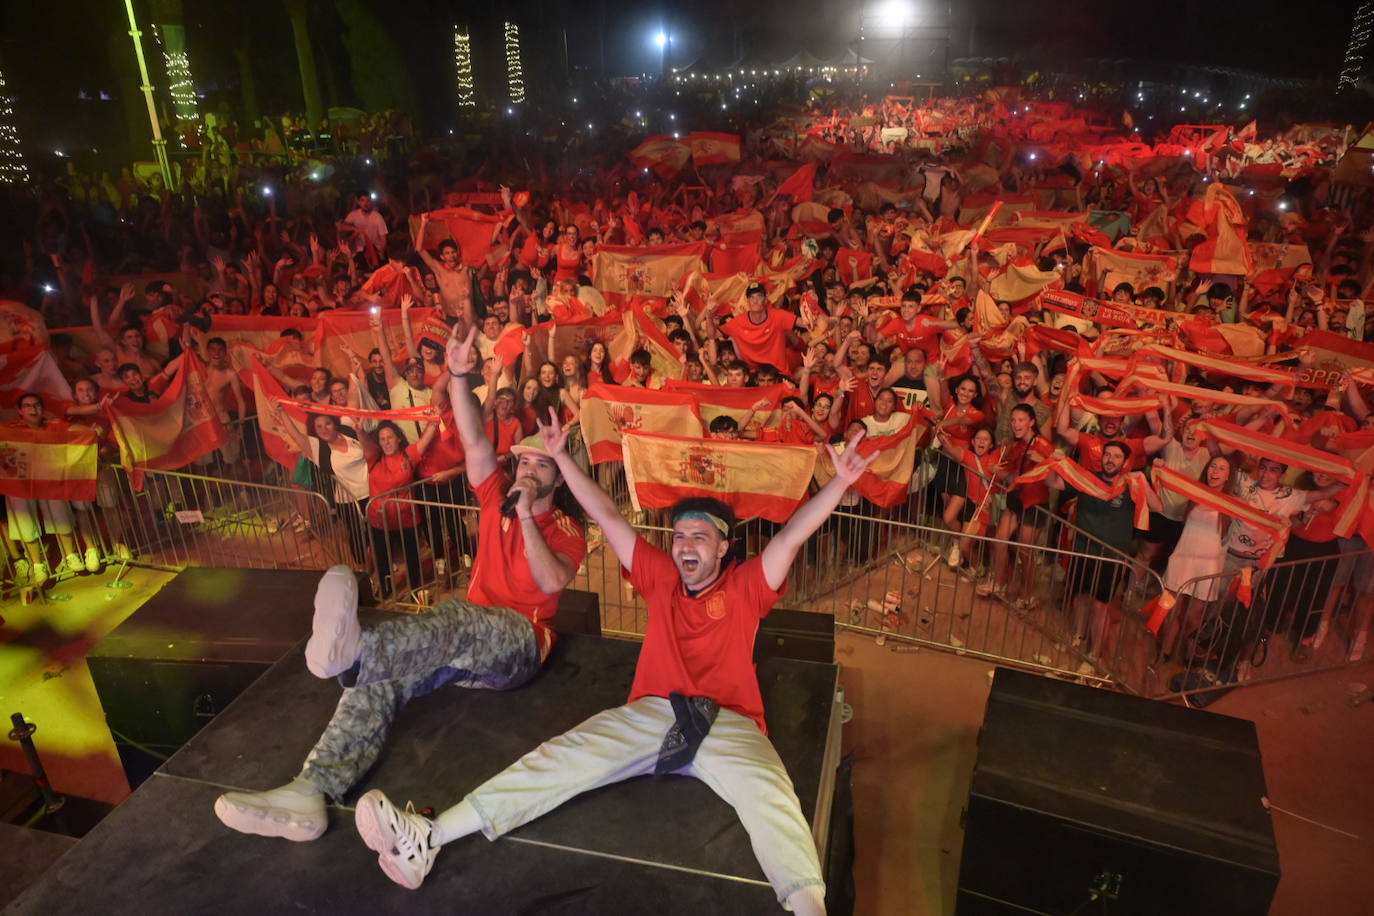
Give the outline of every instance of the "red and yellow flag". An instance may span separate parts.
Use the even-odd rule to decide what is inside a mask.
[[[593,463],[622,460],[622,435],[627,432],[671,433],[699,438],[703,435],[702,423],[692,395],[684,392],[654,390],[596,383],[589,386],[581,401],[581,419],[582,431]]]
[[[0,494],[27,499],[48,499],[93,502],[96,498],[96,480],[98,469],[98,444],[96,431],[90,427],[74,426],[57,419],[36,430],[22,425],[7,425],[0,429]]]
[[[647,138],[633,150],[628,153],[627,157],[634,165],[651,170],[663,177],[670,178],[674,176],[684,168],[693,153],[690,145],[668,136],[659,135]]]
[[[1142,254],[1098,247],[1093,247],[1089,252],[1092,262],[1091,278],[1095,291],[1104,296],[1109,296],[1114,288],[1122,282],[1130,283],[1137,292],[1152,286],[1158,287],[1163,290],[1167,298],[1171,296],[1177,277],[1179,263],[1173,255]]]
[[[913,434],[928,428],[914,419],[893,435],[863,438],[857,446],[861,455],[866,456],[878,452],[878,456],[854,484],[854,488],[869,501],[879,506],[890,507],[902,504],[907,498],[920,436]],[[819,455],[815,468],[815,479],[823,486],[836,475],[828,451]]]
[[[608,342],[608,353],[613,374],[618,381],[623,381],[630,373],[629,359],[635,348],[644,348],[649,354],[653,376],[665,381],[682,377],[684,370],[684,365],[680,354],[668,339],[661,327],[651,318],[646,309],[646,300],[642,297],[636,297],[622,316],[623,328]]]
[[[698,166],[716,164],[739,163],[741,156],[741,141],[739,135],[713,132],[703,132],[693,131],[687,138],[694,164]]]
[[[325,311],[317,319],[320,325],[320,347],[315,351],[319,358],[318,364],[328,368],[334,376],[347,377],[353,368],[344,348],[345,344],[365,360],[374,346],[374,339],[370,328],[368,311],[336,310]],[[384,355],[398,364],[409,358],[399,309],[383,309],[381,313],[382,331],[387,346]],[[426,324],[434,310],[430,308],[412,308],[409,313],[412,329],[417,329]]]
[[[630,297],[638,295],[669,297],[682,279],[691,272],[703,270],[709,245],[706,241],[654,246],[601,246],[595,255],[594,266],[595,285],[610,305],[627,305]]]
[[[665,383],[665,390],[690,393],[696,401],[703,425],[708,428],[712,420],[719,416],[730,416],[739,424],[740,432],[757,431],[766,426],[775,426],[782,420],[779,411],[781,400],[786,394],[789,386],[780,383],[759,387],[739,388],[675,380]],[[743,422],[755,404],[762,400],[769,401],[769,406],[756,412],[746,428]]]
[[[636,507],[665,508],[687,497],[713,497],[729,504],[740,519],[762,517],[782,524],[788,521],[807,497],[807,489],[815,469],[816,451],[810,446],[694,438],[674,435],[634,432],[624,436],[625,468],[631,496]]]
[[[124,467],[134,472],[144,469],[161,470],[179,469],[225,444],[228,434],[209,400],[204,366],[192,351],[185,351],[179,370],[166,390],[152,402],[144,405],[121,397],[111,404],[109,412]]]

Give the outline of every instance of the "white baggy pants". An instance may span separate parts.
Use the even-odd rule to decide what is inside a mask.
[[[604,711],[543,744],[470,793],[466,799],[482,819],[484,836],[492,840],[550,811],[584,791],[653,772],[664,737],[675,718],[666,698],[646,697],[620,707]],[[789,778],[774,748],[751,719],[722,708],[692,763],[678,772],[700,779],[734,808],[749,836],[754,853],[780,902],[801,888],[824,883],[814,842]]]

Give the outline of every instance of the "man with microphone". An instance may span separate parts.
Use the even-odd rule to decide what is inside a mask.
[[[470,391],[466,374],[450,370],[449,389],[454,419],[466,456],[467,476],[480,506],[478,547],[466,600],[447,599],[429,613],[402,617],[365,630],[358,625],[356,576],[348,566],[335,566],[324,574],[316,594],[312,634],[306,646],[306,667],[319,678],[338,677],[344,689],[334,714],[295,780],[266,792],[227,792],[216,799],[215,812],[223,823],[240,832],[303,841],[317,839],[327,827],[326,796],[338,802],[376,761],[395,715],[407,700],[446,685],[505,690],[525,684],[548,658],[555,638],[551,626],[562,590],[572,581],[586,551],[580,508],[571,495],[556,462],[534,436],[513,448],[516,464],[513,483],[499,468],[493,445],[484,437],[479,408]],[[474,329],[461,342],[451,335],[449,366],[470,364]]]

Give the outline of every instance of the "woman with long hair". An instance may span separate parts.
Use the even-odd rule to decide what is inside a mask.
[[[366,563],[367,542],[363,513],[370,494],[367,449],[376,447],[370,439],[359,440],[343,433],[336,418],[327,414],[308,413],[306,420],[306,433],[302,433],[285,414],[284,405],[276,398],[271,401],[275,429],[283,431],[302,455],[314,465],[314,489],[323,496],[346,527],[354,559],[362,566]]]
[[[1179,634],[1185,630],[1192,632],[1200,625],[1204,609],[1222,594],[1225,549],[1223,545],[1232,518],[1214,509],[1190,501],[1183,511],[1183,528],[1170,556],[1164,576],[1164,587],[1180,597],[1180,602],[1170,613],[1161,630],[1161,651],[1166,659],[1172,656],[1177,646]],[[1197,478],[1208,488],[1226,495],[1236,495],[1236,469],[1233,459],[1226,455],[1215,455],[1203,468]]]
[[[374,433],[362,433],[363,440],[374,439],[376,447],[367,450],[369,491],[372,498],[391,492],[392,498],[370,500],[367,513],[375,565],[378,570],[381,596],[390,596],[392,589],[392,556],[398,543],[405,558],[407,588],[414,589],[422,582],[418,530],[420,514],[413,502],[410,489],[394,492],[419,480],[417,464],[434,441],[439,429],[436,416],[427,422],[421,438],[412,445],[397,424],[390,420],[381,420]]]

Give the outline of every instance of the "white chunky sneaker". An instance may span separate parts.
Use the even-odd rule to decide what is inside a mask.
[[[332,678],[348,670],[359,657],[361,630],[357,617],[358,591],[355,575],[350,566],[338,565],[326,570],[317,588],[311,634],[305,649],[306,664],[310,672],[321,678]]]
[[[95,546],[89,546],[85,552],[84,557],[84,567],[87,573],[95,573],[99,571],[101,566],[101,556],[99,548]]]
[[[413,805],[408,803],[405,812],[394,806],[381,791],[373,789],[359,799],[355,813],[355,822],[359,833],[367,846],[378,853],[378,862],[383,872],[396,883],[409,889],[417,889],[433,866],[439,847],[434,841],[435,822],[414,812]]]
[[[214,808],[217,817],[228,827],[242,833],[281,838],[299,842],[315,840],[325,832],[327,821],[325,798],[321,793],[297,789],[294,783],[265,792],[227,792],[216,800]]]

